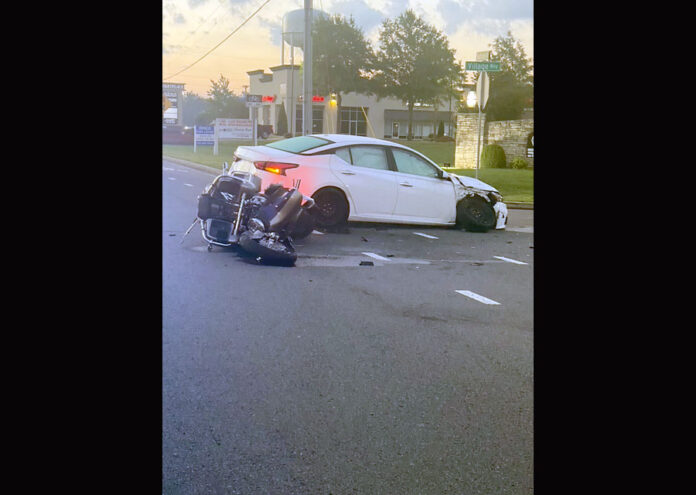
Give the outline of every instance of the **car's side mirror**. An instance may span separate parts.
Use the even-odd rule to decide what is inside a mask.
[[[445,180],[449,179],[449,176],[448,172],[444,171],[442,171],[440,177],[440,178]]]

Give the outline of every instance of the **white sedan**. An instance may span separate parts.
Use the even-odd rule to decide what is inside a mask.
[[[236,171],[250,172],[260,177],[262,190],[275,182],[289,188],[300,179],[300,192],[315,199],[318,208],[317,223],[323,226],[331,226],[347,221],[375,222],[451,226],[455,225],[473,231],[505,228],[507,221],[507,208],[497,190],[482,181],[445,172],[429,159],[415,150],[394,142],[373,138],[339,134],[317,134],[284,139],[260,146],[239,146],[234,153],[234,161],[228,173]]]

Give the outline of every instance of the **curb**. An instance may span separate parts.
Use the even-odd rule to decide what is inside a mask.
[[[521,203],[509,202],[505,202],[509,210],[510,209],[530,210],[534,210],[534,204],[532,203]]]
[[[162,158],[181,165],[190,167],[214,175],[220,175],[223,170],[214,168],[208,166],[178,158],[171,157],[166,155],[162,155]],[[534,203],[525,203],[505,202],[505,203],[509,209],[534,210]]]

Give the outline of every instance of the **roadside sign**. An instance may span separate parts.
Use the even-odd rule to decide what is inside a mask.
[[[245,105],[248,107],[257,107],[261,105],[263,100],[263,95],[247,94],[246,95],[246,100]]]
[[[477,82],[476,91],[478,99],[479,104],[481,111],[485,108],[489,97],[490,91],[490,80],[486,72],[482,72],[479,77]]]
[[[206,145],[214,146],[215,142],[215,126],[194,126],[194,152],[198,151],[197,150],[197,146]]]
[[[531,133],[530,133],[527,139],[527,157],[532,158],[534,157],[534,132],[533,132]]]
[[[470,71],[495,72],[501,71],[501,62],[497,61],[465,61],[465,70]]]
[[[162,97],[162,104],[163,114],[165,113],[167,109],[169,109],[172,105],[169,99],[163,94]]]

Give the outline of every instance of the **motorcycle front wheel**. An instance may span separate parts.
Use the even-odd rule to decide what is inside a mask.
[[[265,236],[259,239],[253,239],[249,231],[244,231],[239,238],[239,246],[247,252],[265,261],[276,262],[287,264],[294,264],[297,258],[297,253],[289,240],[279,241],[272,240]]]

